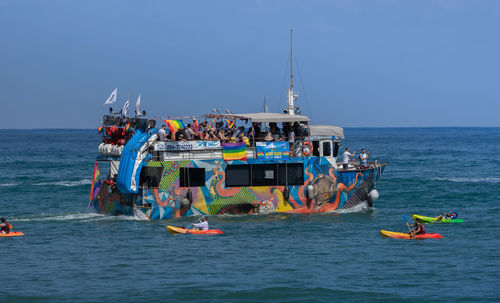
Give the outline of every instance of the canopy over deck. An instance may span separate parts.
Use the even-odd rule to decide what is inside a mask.
[[[344,137],[343,128],[337,126],[321,125],[310,125],[309,127],[311,136],[322,136],[335,137],[343,139]]]
[[[252,120],[250,121],[258,123],[275,122],[279,123],[288,122],[307,122],[311,120],[308,117],[299,115],[291,115],[280,113],[274,113],[262,112],[260,113],[239,114],[235,114],[235,115],[242,118]]]

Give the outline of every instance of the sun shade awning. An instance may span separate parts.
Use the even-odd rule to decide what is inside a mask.
[[[310,125],[309,127],[311,136],[322,136],[335,137],[343,139],[344,137],[343,128],[337,126],[319,125]]]
[[[235,116],[251,120],[253,122],[259,123],[272,122],[276,122],[280,123],[287,122],[307,122],[311,120],[308,117],[299,115],[291,115],[279,113],[273,113],[264,112],[260,113],[240,114],[235,114]]]

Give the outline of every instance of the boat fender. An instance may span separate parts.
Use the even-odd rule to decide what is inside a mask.
[[[190,202],[187,198],[183,198],[181,201],[181,208],[187,209],[190,208]]]
[[[283,196],[285,200],[285,201],[289,201],[290,195],[289,187],[287,186],[286,186],[283,191]]]
[[[307,186],[307,198],[311,200],[314,198],[314,189],[313,184],[312,186],[311,184]]]
[[[192,193],[191,189],[188,189],[186,195],[186,199],[188,199],[190,204],[192,204],[193,200]]]
[[[369,207],[372,207],[373,205],[373,201],[378,199],[379,198],[379,194],[377,190],[375,189],[374,189],[370,191],[367,196],[367,202]]]

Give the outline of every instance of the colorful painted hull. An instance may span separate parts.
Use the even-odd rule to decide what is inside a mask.
[[[429,233],[417,235],[413,237],[412,237],[407,233],[394,232],[390,231],[382,230],[380,232],[382,236],[386,237],[402,239],[427,239],[431,238],[436,239],[442,238],[443,237],[439,234],[435,233]]]
[[[437,217],[429,217],[417,215],[414,214],[413,217],[414,220],[423,223],[437,223],[441,222],[446,223],[461,223],[465,221],[462,219],[437,219]]]
[[[216,235],[223,234],[223,232],[219,230],[204,230],[188,229],[179,227],[167,226],[167,230],[172,234],[185,234],[187,233],[192,234],[211,235]]]
[[[7,234],[0,233],[0,237],[9,237],[22,236],[25,234],[21,232],[11,232]]]
[[[94,208],[97,212],[115,215],[133,215],[135,211],[140,211],[149,218],[154,220],[196,215],[246,214],[258,213],[262,214],[275,212],[296,213],[312,213],[331,212],[354,207],[367,202],[368,194],[380,178],[385,165],[374,168],[359,170],[337,171],[325,157],[298,157],[289,159],[288,163],[302,163],[304,168],[304,185],[288,185],[289,193],[288,201],[284,196],[285,186],[226,187],[225,180],[225,173],[227,164],[255,164],[270,163],[255,159],[244,161],[201,160],[167,161],[151,161],[147,163],[147,167],[163,167],[163,173],[158,187],[154,188],[140,187],[138,194],[128,195],[121,195],[117,189],[108,189],[108,185],[102,182],[95,185],[91,198],[90,206]],[[205,186],[197,187],[180,187],[180,167],[199,168],[205,168]],[[192,199],[186,208],[185,199],[189,188],[192,194]],[[307,189],[310,184],[313,190],[310,194]],[[286,161],[276,161],[272,163],[285,163]]]

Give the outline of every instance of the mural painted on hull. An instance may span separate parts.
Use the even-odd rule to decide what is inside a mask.
[[[183,216],[197,215],[242,214],[277,212],[296,213],[306,213],[329,212],[353,207],[366,200],[367,194],[373,187],[374,182],[380,178],[383,168],[362,170],[338,171],[333,168],[327,159],[319,157],[295,158],[287,163],[304,163],[304,185],[289,185],[289,196],[288,201],[284,198],[285,186],[270,186],[226,187],[226,165],[245,164],[270,164],[256,159],[250,159],[244,162],[240,161],[207,160],[155,161],[148,162],[147,167],[163,167],[163,172],[158,187],[152,188],[144,188],[136,195],[120,196],[116,190],[109,190],[106,186],[102,186],[99,192],[91,202],[98,212],[114,214],[133,214],[133,205],[151,219],[166,219]],[[195,187],[180,187],[180,170],[184,168],[205,168],[205,186]],[[311,194],[307,191],[312,189]],[[190,195],[190,199],[185,198]]]

